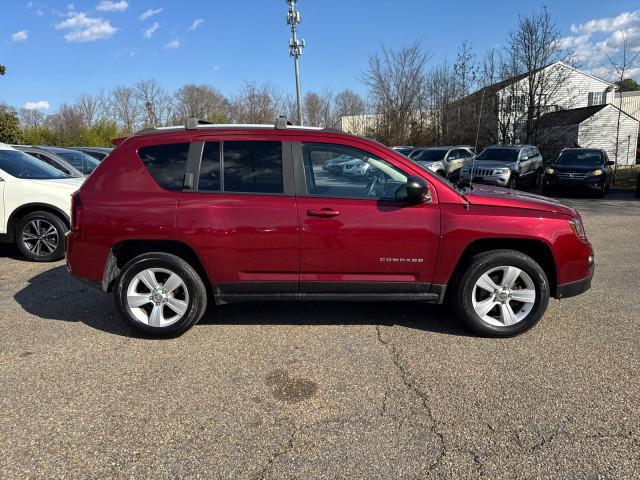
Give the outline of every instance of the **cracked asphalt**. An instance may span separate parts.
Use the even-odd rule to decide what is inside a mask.
[[[637,305],[640,294],[640,202],[623,193],[614,193],[605,200],[566,199],[582,211],[588,233],[595,247],[597,268],[592,290],[583,296],[553,302],[539,326],[517,338],[501,340],[476,338],[463,329],[445,307],[411,304],[237,304],[209,310],[203,322],[178,339],[156,340],[139,337],[117,318],[111,296],[89,289],[68,276],[62,263],[43,265],[24,262],[10,245],[0,249],[0,478],[465,478],[640,479],[640,316]]]

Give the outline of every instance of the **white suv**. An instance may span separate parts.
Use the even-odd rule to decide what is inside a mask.
[[[64,257],[64,239],[70,225],[71,196],[82,184],[84,178],[72,178],[43,162],[27,154],[0,142],[0,241],[15,242],[21,253],[30,260],[43,262],[59,260]]]

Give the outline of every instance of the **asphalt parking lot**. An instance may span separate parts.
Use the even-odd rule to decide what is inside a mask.
[[[69,277],[62,263],[43,265],[22,261],[12,247],[0,248],[0,478],[495,478],[640,478],[640,320],[640,202],[627,193],[613,193],[606,199],[565,199],[580,209],[596,252],[597,269],[592,290],[583,296],[552,303],[538,327],[517,338],[503,340],[475,338],[459,326],[445,307],[405,304],[238,304],[210,310],[203,322],[178,339],[160,341],[138,337],[116,317],[111,296],[88,288]]]

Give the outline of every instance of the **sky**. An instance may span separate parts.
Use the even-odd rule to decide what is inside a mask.
[[[140,80],[155,79],[171,93],[186,83],[208,83],[231,97],[245,81],[270,82],[286,93],[294,93],[293,63],[288,54],[289,29],[285,21],[287,6],[284,0],[79,0],[73,2],[52,0],[0,0],[0,63],[7,66],[7,75],[0,78],[0,102],[50,113],[84,93],[94,93],[121,85],[131,86]],[[302,91],[349,88],[365,94],[365,88],[360,80],[369,56],[379,51],[382,45],[395,48],[419,42],[435,64],[445,59],[454,60],[458,46],[464,40],[470,41],[478,57],[489,48],[503,46],[509,30],[515,27],[519,15],[525,15],[539,10],[543,3],[537,1],[467,0],[434,1],[430,0],[298,0],[298,7],[302,15],[299,37],[305,39],[306,45],[301,61]],[[583,69],[605,76],[606,53],[615,53],[620,44],[621,32],[626,31],[633,47],[640,53],[640,2],[636,0],[557,0],[549,3],[548,8],[563,37],[563,44],[574,49]],[[640,81],[640,67],[631,75]]]

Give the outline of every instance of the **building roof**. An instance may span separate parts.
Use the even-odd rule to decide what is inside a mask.
[[[556,126],[560,126],[577,125],[594,115],[605,108],[610,107],[620,111],[625,116],[637,121],[636,119],[623,110],[621,110],[615,105],[608,103],[604,104],[558,111],[549,113],[542,116],[536,120],[536,126],[539,128],[546,128]]]

